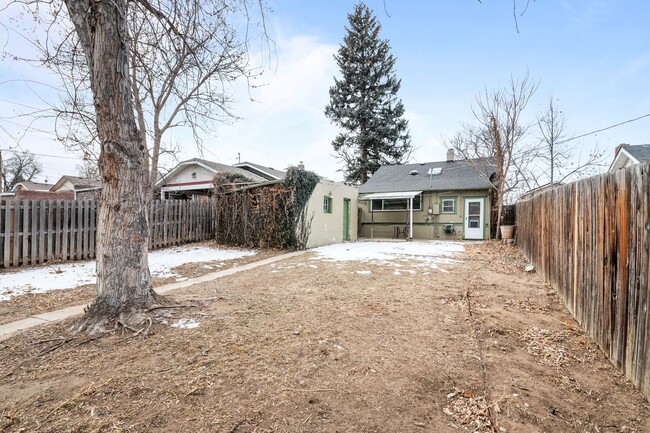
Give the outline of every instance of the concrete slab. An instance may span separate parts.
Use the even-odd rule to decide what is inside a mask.
[[[155,291],[160,294],[183,288],[189,287],[193,285],[217,279],[255,268],[301,255],[308,251],[304,250],[283,254],[229,269],[215,272],[183,281],[165,285],[155,288]],[[44,313],[43,313],[18,321],[0,325],[0,341],[4,340],[21,330],[27,329],[47,323],[50,323],[62,320],[75,316],[83,314],[86,305],[77,305],[63,309]]]

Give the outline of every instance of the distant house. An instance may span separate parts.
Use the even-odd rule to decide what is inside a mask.
[[[249,179],[251,184],[280,179],[284,176],[284,172],[248,162],[240,163],[235,166],[231,166],[202,159],[194,158],[180,163],[158,181],[156,185],[160,190],[161,199],[176,198],[204,198],[209,196],[214,186],[214,177],[221,173],[237,174]]]
[[[50,192],[57,193],[68,191],[73,193],[73,199],[78,200],[90,199],[95,200],[99,198],[99,194],[101,190],[101,180],[96,178],[83,178],[74,176],[64,175],[51,187]]]
[[[367,182],[359,187],[359,200],[367,204],[361,207],[361,233],[363,237],[400,237],[424,239],[444,238],[489,239],[491,199],[496,168],[489,159],[455,160],[451,150],[446,161],[397,165],[381,166]]]
[[[53,185],[48,183],[40,183],[28,181],[18,182],[10,191],[3,192],[0,196],[1,199],[10,200],[68,200],[73,198],[74,194],[72,193],[58,193],[50,192],[50,190]]]
[[[648,161],[650,161],[650,144],[635,145],[621,144],[616,147],[614,160],[610,166],[609,171],[614,171],[622,168],[626,168],[632,165]]]

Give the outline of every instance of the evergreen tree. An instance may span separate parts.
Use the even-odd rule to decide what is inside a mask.
[[[332,143],[337,156],[345,165],[344,173],[347,182],[356,184],[365,182],[382,165],[404,163],[412,152],[407,120],[404,117],[404,105],[396,95],[402,85],[393,72],[396,59],[391,53],[388,41],[379,38],[381,26],[365,3],[356,4],[354,13],[348,15],[349,27],[338,52],[334,57],[341,71],[341,79],[334,77],[335,84],[330,89],[330,102],[325,109],[325,115],[335,124],[343,130]]]

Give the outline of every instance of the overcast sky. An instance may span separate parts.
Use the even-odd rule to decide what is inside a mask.
[[[582,134],[650,114],[650,2],[642,0],[557,0],[531,1],[525,13],[518,17],[518,34],[511,1],[471,1],[380,0],[366,2],[382,24],[381,37],[389,40],[396,59],[396,72],[402,83],[400,94],[405,106],[415,151],[411,163],[445,159],[444,140],[472,121],[471,108],[478,93],[506,86],[511,76],[521,77],[527,72],[541,84],[526,116],[532,120],[553,97],[566,117],[569,136]],[[272,11],[267,17],[271,36],[275,42],[275,58],[261,80],[265,85],[253,91],[253,101],[240,89],[231,89],[240,99],[234,110],[243,118],[232,125],[218,125],[214,134],[205,138],[204,159],[229,164],[237,163],[237,158],[282,169],[303,161],[307,168],[335,180],[342,180],[341,165],[332,155],[331,142],[337,132],[323,113],[337,68],[333,56],[342,40],[354,1],[270,0]],[[0,66],[0,149],[14,148],[18,139],[22,148],[38,154],[44,169],[38,180],[56,181],[62,174],[74,174],[79,155],[66,152],[52,134],[53,125],[45,119],[31,123],[28,119],[11,117],[27,107],[45,107],[57,93],[48,86],[55,81],[40,68],[4,57]],[[611,156],[618,143],[650,144],[650,116],[576,141],[580,151],[587,153],[597,146]],[[14,28],[21,22],[16,12],[0,14],[4,27],[0,31],[4,54],[29,49],[22,38],[5,27]],[[183,145],[180,160],[200,156],[190,135],[177,131],[168,138]],[[519,13],[527,2],[520,0]]]

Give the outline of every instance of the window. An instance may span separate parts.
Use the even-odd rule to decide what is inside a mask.
[[[455,214],[456,212],[456,199],[452,198],[443,198],[441,202],[441,213],[450,214]]]
[[[323,212],[326,213],[332,213],[332,197],[328,196],[324,196],[323,203]]]
[[[405,211],[409,209],[409,205],[410,199],[384,199],[380,200],[371,200],[371,211]],[[413,197],[413,210],[422,210],[422,198],[420,194]]]

